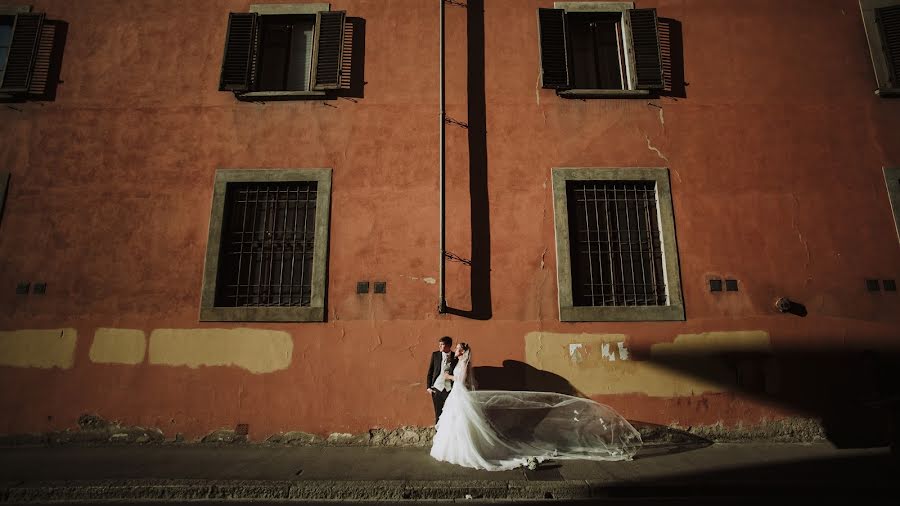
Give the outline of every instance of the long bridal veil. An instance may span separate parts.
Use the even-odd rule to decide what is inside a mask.
[[[642,443],[640,433],[624,418],[611,408],[591,400],[550,392],[514,391],[467,391],[468,395],[500,438],[510,443],[508,448],[524,454],[509,457],[568,459],[611,460],[629,460],[636,454]]]
[[[640,433],[614,409],[591,400],[552,392],[473,390],[468,352],[460,361],[455,370],[456,381],[438,423],[431,454],[436,459],[479,469],[498,470],[511,469],[524,465],[532,458],[537,460],[554,459],[629,460],[636,454],[641,444]]]

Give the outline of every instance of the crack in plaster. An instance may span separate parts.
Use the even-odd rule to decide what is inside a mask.
[[[663,154],[661,152],[659,149],[651,145],[651,141],[648,134],[647,136],[645,133],[645,137],[647,144],[648,149],[656,153],[658,157],[664,160],[668,163],[669,161],[667,157]]]
[[[667,162],[670,167],[674,173],[679,183],[683,181],[682,180],[680,174],[676,168],[672,167],[670,162],[668,158],[657,148],[652,145],[650,140],[649,135],[645,134],[645,137],[647,144],[648,149],[656,153],[657,156]],[[660,110],[660,114],[663,112]]]
[[[798,236],[798,240],[804,248],[806,255],[806,260],[805,271],[808,275],[804,284],[808,284],[812,279],[809,275],[809,269],[811,260],[809,247],[802,234],[796,222],[796,218],[799,205],[799,200],[796,194],[791,194],[794,204],[794,212],[791,219],[792,227]]]

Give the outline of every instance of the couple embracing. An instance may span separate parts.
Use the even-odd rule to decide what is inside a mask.
[[[468,343],[460,343],[454,348],[450,336],[444,336],[438,342],[438,350],[432,354],[428,370],[426,388],[432,397],[436,421],[436,430],[430,455],[438,460],[473,468],[498,471],[536,464],[548,459],[630,460],[641,444],[640,433],[611,407],[587,399],[549,392],[475,390],[472,374],[472,349]]]

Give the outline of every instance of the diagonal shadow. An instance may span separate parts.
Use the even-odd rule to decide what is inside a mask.
[[[843,349],[821,350],[799,349],[745,350],[737,343],[732,347],[720,345],[718,349],[706,349],[660,356],[641,357],[635,353],[634,358],[647,360],[656,365],[719,387],[724,391],[766,405],[774,405],[803,416],[819,420],[828,440],[840,448],[862,448],[884,446],[900,437],[900,354],[897,349],[847,346]],[[823,342],[842,342],[829,338]],[[851,336],[846,342],[855,341]]]

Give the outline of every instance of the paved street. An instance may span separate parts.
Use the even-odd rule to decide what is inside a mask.
[[[568,461],[545,464],[539,471],[518,470],[490,473],[437,462],[430,458],[427,448],[332,447],[296,447],[245,445],[216,446],[192,445],[85,447],[6,447],[0,454],[1,500],[38,504],[49,501],[98,500],[223,500],[277,500],[317,500],[394,501],[423,500],[440,501],[469,500],[558,500],[603,499],[607,504],[688,500],[693,504],[738,498],[813,497],[830,500],[898,494],[898,469],[886,448],[839,450],[826,443],[809,444],[718,444],[702,448],[647,447],[631,462]]]

